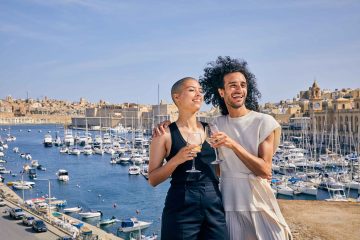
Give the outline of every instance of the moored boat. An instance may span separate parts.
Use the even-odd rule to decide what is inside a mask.
[[[57,173],[58,179],[60,181],[69,181],[69,178],[68,171],[63,169],[59,169]]]
[[[83,218],[90,218],[101,217],[102,213],[101,211],[97,211],[95,212],[87,212],[79,213],[79,215]]]
[[[79,212],[83,209],[79,206],[78,207],[66,208],[63,209],[64,214],[65,213],[70,213]]]
[[[130,166],[128,171],[129,173],[129,175],[139,175],[141,171],[140,167],[135,165],[131,165],[133,166]]]
[[[106,219],[105,219],[99,222],[98,225],[99,226],[103,226],[115,223],[117,219],[116,218],[115,216],[110,217],[112,218]]]
[[[127,232],[136,231],[147,228],[148,227],[153,223],[151,222],[140,221],[135,218],[129,218],[131,219],[126,219],[121,221],[121,227],[118,228],[118,231]]]

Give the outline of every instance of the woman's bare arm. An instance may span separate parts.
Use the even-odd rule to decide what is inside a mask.
[[[166,146],[167,141],[170,141],[170,135],[168,132],[163,135],[153,138],[151,142],[150,149],[149,174],[149,182],[151,186],[156,186],[164,181],[171,175],[178,165],[186,161],[191,160],[196,156],[196,152],[193,151],[193,148],[197,145],[191,145],[183,147],[178,153],[165,164],[163,166],[163,161],[167,154],[167,144]]]

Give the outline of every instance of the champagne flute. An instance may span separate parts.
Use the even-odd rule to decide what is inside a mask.
[[[211,123],[210,123],[205,127],[206,139],[206,140],[211,146],[213,141],[212,139],[212,135],[218,132],[219,132],[218,128],[215,124]],[[218,149],[216,148],[214,148],[215,152],[215,160],[210,164],[219,164],[224,160],[219,159],[218,156]]]
[[[202,147],[202,141],[201,134],[197,132],[193,133],[190,133],[187,137],[187,144],[190,145],[198,145],[193,149],[197,152],[200,152]],[[195,156],[192,160],[192,167],[191,169],[186,171],[187,172],[198,173],[202,171],[196,169],[195,166]]]

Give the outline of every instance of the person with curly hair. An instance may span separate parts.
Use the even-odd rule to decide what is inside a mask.
[[[204,101],[219,107],[222,115],[216,118],[214,122],[218,127],[219,131],[212,136],[214,148],[219,148],[221,157],[224,161],[220,164],[221,174],[221,187],[228,231],[229,236],[231,240],[280,240],[292,238],[290,230],[279,208],[278,204],[267,179],[271,178],[272,157],[280,141],[281,127],[272,116],[257,112],[260,93],[257,88],[255,75],[248,70],[247,61],[227,57],[218,57],[216,61],[210,62],[204,70],[204,74],[199,81],[204,91]]]

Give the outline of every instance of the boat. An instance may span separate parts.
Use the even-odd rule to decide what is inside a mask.
[[[30,160],[32,160],[32,155],[31,157],[30,153],[26,153],[25,158],[25,159]]]
[[[43,143],[45,147],[51,147],[53,146],[53,142],[52,137],[50,134],[46,134],[44,137]]]
[[[37,179],[37,175],[36,170],[35,168],[29,168],[28,173],[29,178],[32,179]]]
[[[295,183],[290,187],[295,191],[300,192],[300,193],[310,195],[317,196],[317,189],[314,185],[313,183],[307,182],[299,181]]]
[[[59,169],[57,173],[58,179],[60,181],[69,181],[69,178],[68,171],[63,169]]]
[[[129,234],[131,235],[130,236],[129,239],[132,240],[156,240],[158,239],[158,235],[157,234],[153,234],[149,236],[143,235],[141,233],[139,234],[134,234],[134,232],[133,232]]]
[[[55,201],[51,201],[51,205],[54,205],[58,207],[63,207],[67,205],[67,201],[65,200],[53,200]]]
[[[84,156],[85,155],[92,155],[93,153],[92,147],[89,145],[85,145],[83,149]]]
[[[76,147],[69,149],[68,154],[71,155],[80,155],[81,153],[80,149]]]
[[[130,166],[128,171],[129,173],[129,175],[139,175],[141,171],[140,167],[135,165],[131,165],[133,166]]]
[[[32,188],[32,186],[24,183],[17,183],[19,184],[15,184],[11,187],[13,187],[13,189],[20,190],[27,190]]]
[[[110,217],[112,218],[106,219],[105,219],[99,222],[98,225],[99,226],[103,226],[115,223],[117,219],[116,218],[115,216]]]
[[[97,211],[95,212],[87,212],[79,213],[79,215],[83,218],[90,218],[101,217],[102,213],[101,211]]]
[[[96,154],[103,155],[105,151],[103,150],[105,149],[99,148],[94,148],[95,155]]]
[[[75,141],[71,131],[67,131],[63,134],[65,135],[64,138],[64,142],[65,146],[72,146],[74,145],[74,141]]]
[[[38,168],[39,164],[38,160],[31,160],[31,166],[36,168],[37,166]]]
[[[7,170],[5,167],[1,166],[0,167],[0,173],[3,174],[10,174],[11,172],[11,170]]]
[[[137,220],[137,218],[130,218],[121,221],[121,227],[118,228],[118,231],[125,232],[129,232],[136,231],[147,228],[148,227],[152,224],[152,222],[148,222],[142,221]]]
[[[83,209],[79,206],[78,207],[66,208],[63,209],[64,214],[65,213],[70,213],[79,212]]]
[[[141,172],[141,173],[147,181],[148,179],[148,165],[143,165]]]
[[[122,164],[126,164],[130,163],[131,159],[131,156],[127,154],[123,153],[125,154],[121,154],[119,158],[119,163]]]
[[[25,190],[30,189],[36,184],[33,182],[26,181],[18,180],[20,181],[16,181],[9,184],[10,185],[14,188],[12,189],[21,190]]]
[[[69,148],[67,147],[61,147],[59,151],[61,152],[59,153],[64,153],[65,154],[69,152]]]
[[[324,200],[326,201],[330,201],[343,202],[347,202],[350,200],[346,197],[345,193],[344,188],[327,188],[329,192],[330,198],[326,199]]]
[[[46,168],[40,164],[37,166],[37,169],[42,171],[46,171]]]
[[[22,185],[30,185],[32,188],[35,184],[35,182],[29,181],[17,180],[19,181],[14,181],[10,182],[12,181],[6,183],[7,186]]]

